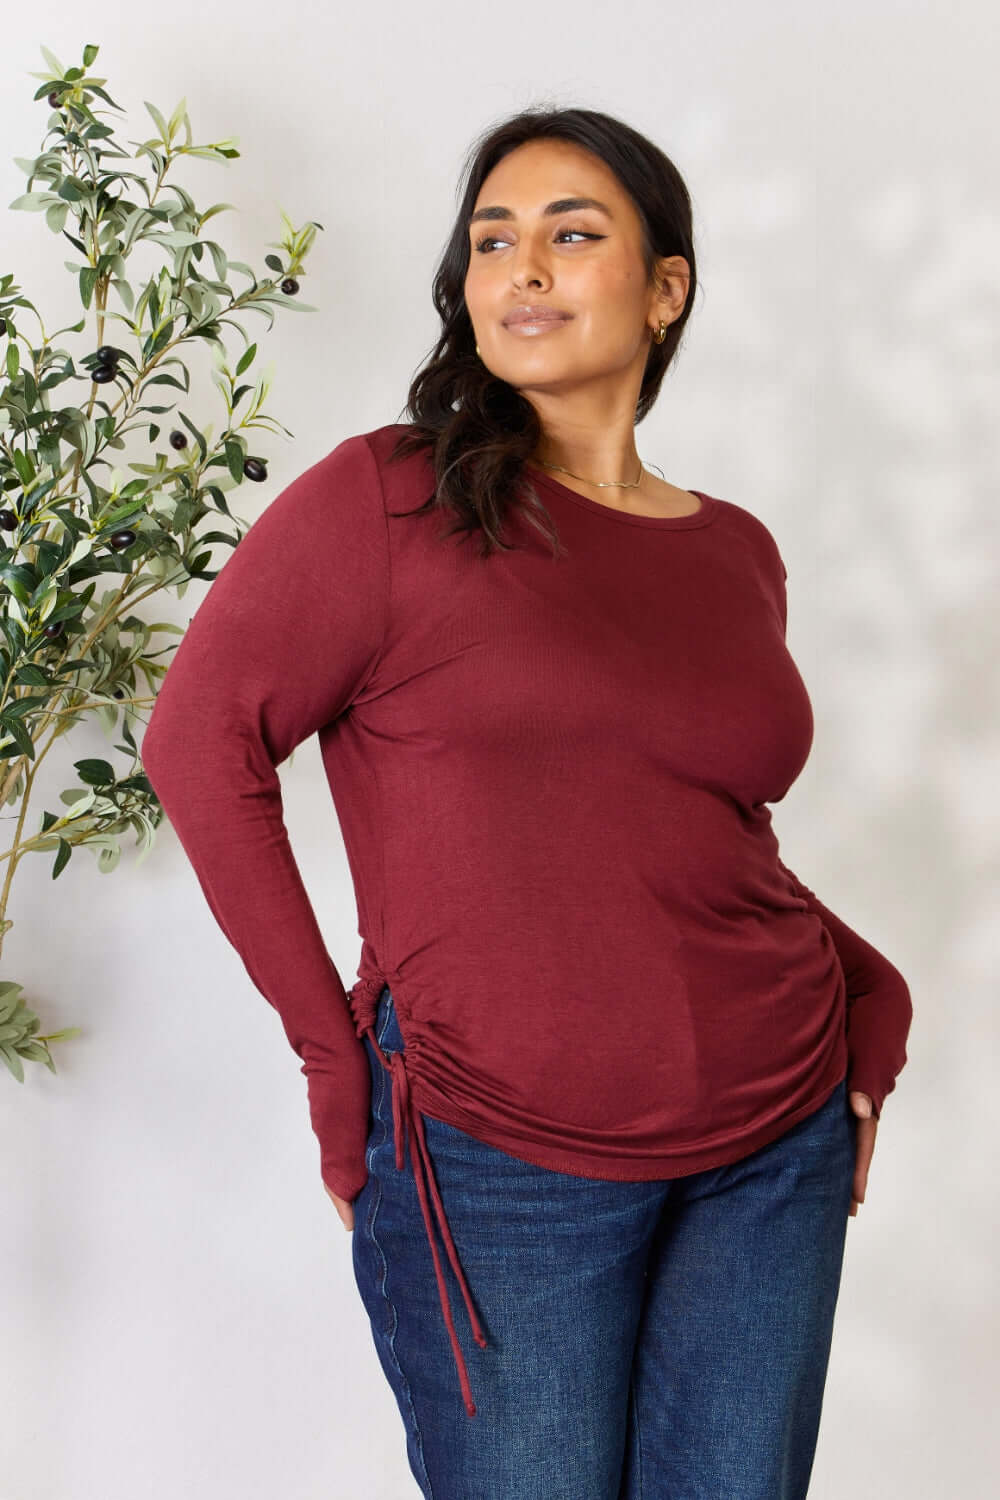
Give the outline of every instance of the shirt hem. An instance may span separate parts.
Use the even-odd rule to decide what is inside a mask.
[[[421,1083],[411,1073],[411,1097],[420,1113],[471,1135],[480,1142],[528,1164],[574,1176],[611,1181],[648,1181],[687,1176],[716,1167],[733,1164],[779,1138],[824,1105],[848,1074],[842,1057],[834,1070],[838,1076],[832,1081],[825,1079],[808,1101],[791,1112],[721,1144],[701,1148],[694,1146],[681,1152],[646,1156],[629,1161],[602,1159],[516,1140],[509,1135],[485,1124],[433,1094],[428,1097]]]

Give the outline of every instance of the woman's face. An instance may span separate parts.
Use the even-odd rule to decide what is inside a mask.
[[[471,251],[464,292],[481,359],[493,374],[522,391],[566,392],[586,382],[618,383],[631,374],[637,393],[644,372],[651,336],[661,318],[669,324],[682,311],[687,282],[672,281],[665,289],[665,301],[648,282],[641,254],[641,225],[634,206],[613,172],[589,152],[568,142],[537,140],[517,148],[501,160],[482,183],[468,230]],[[565,317],[538,325],[512,326],[503,319],[524,303],[560,311]],[[688,274],[687,260],[679,256],[658,262],[658,269]],[[569,207],[564,200],[591,198],[604,206]],[[474,217],[484,208],[492,211],[485,220]]]

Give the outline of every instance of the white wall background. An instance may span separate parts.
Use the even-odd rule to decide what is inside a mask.
[[[866,1202],[852,1221],[810,1500],[987,1500],[996,1477],[996,1197],[997,747],[997,327],[1000,228],[994,88],[1000,57],[993,6],[978,3],[603,3],[385,6],[105,3],[82,23],[80,6],[54,0],[7,14],[0,78],[0,271],[12,271],[53,331],[80,315],[65,245],[35,215],[5,211],[26,184],[12,158],[38,154],[49,109],[31,101],[44,42],[69,66],[91,40],[131,141],[151,133],[143,99],[169,112],[186,95],[196,142],[237,134],[242,155],[226,169],[193,160],[178,176],[201,208],[224,199],[240,209],[213,222],[230,255],[260,267],[279,212],[323,223],[301,292],[317,313],[246,321],[278,369],[268,408],[295,436],[269,440],[270,483],[233,501],[247,519],[343,437],[396,419],[435,330],[429,278],[454,212],[456,179],[467,144],[488,124],[532,101],[606,109],[652,135],[677,162],[694,196],[701,288],[685,351],[638,436],[639,453],[675,482],[736,500],[771,526],[789,566],[789,642],[812,695],[818,730],[809,766],[774,816],[785,858],[805,881],[904,970],[915,998],[909,1063],[883,1113]],[[170,829],[138,870],[130,849],[108,877],[81,851],[53,884],[50,855],[23,862],[16,880],[1,976],[23,982],[49,1029],[81,1024],[83,1036],[58,1048],[56,1076],[33,1064],[22,1087],[0,1072],[0,1500],[391,1500],[418,1492],[406,1466],[403,1431],[353,1283],[350,1240],[322,1188],[297,1059],[209,913]],[[333,956],[351,982],[359,950],[347,864],[313,740],[283,770],[289,831]],[[110,748],[95,728],[50,758],[30,818],[56,807],[74,759]],[[187,620],[205,587],[147,617]]]

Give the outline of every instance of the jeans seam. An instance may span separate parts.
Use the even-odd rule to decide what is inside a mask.
[[[636,1500],[643,1500],[644,1491],[642,1457],[642,1450],[638,1395],[638,1383],[635,1378],[634,1368],[631,1376],[632,1392],[632,1410],[634,1429],[635,1461],[635,1473],[637,1477],[637,1493]]]
[[[419,1458],[427,1500],[433,1500],[433,1492],[425,1461],[422,1436],[414,1408],[410,1384],[400,1364],[395,1345],[395,1336],[398,1325],[398,1313],[387,1290],[388,1263],[375,1232],[375,1221],[381,1197],[381,1185],[376,1178],[376,1188],[367,1224],[369,1235],[377,1253],[381,1269],[379,1280],[380,1289],[393,1318],[387,1331],[389,1348],[393,1364],[402,1384]],[[382,1126],[382,1134],[378,1146],[384,1145],[388,1135],[388,1128],[381,1113],[386,1085],[386,1071],[379,1062],[379,1089],[376,1115]],[[391,1011],[388,1005],[378,1041],[381,1046],[390,1019]],[[369,1147],[369,1171],[373,1170],[373,1152],[379,1147]]]

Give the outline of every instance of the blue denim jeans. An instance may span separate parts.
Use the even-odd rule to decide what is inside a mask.
[[[454,1243],[488,1344],[476,1344],[451,1265],[441,1256],[477,1412],[471,1419],[463,1403],[412,1169],[396,1169],[391,1076],[365,1036],[373,1083],[366,1185],[354,1202],[353,1267],[379,1358],[402,1415],[410,1469],[427,1500],[804,1500],[815,1453],[852,1192],[857,1126],[842,1079],[822,1106],[779,1138],[736,1163],[666,1180],[623,1182],[569,1175],[524,1162],[432,1117],[424,1116],[426,1144]],[[404,1047],[389,989],[379,999],[374,1033],[386,1055]]]

